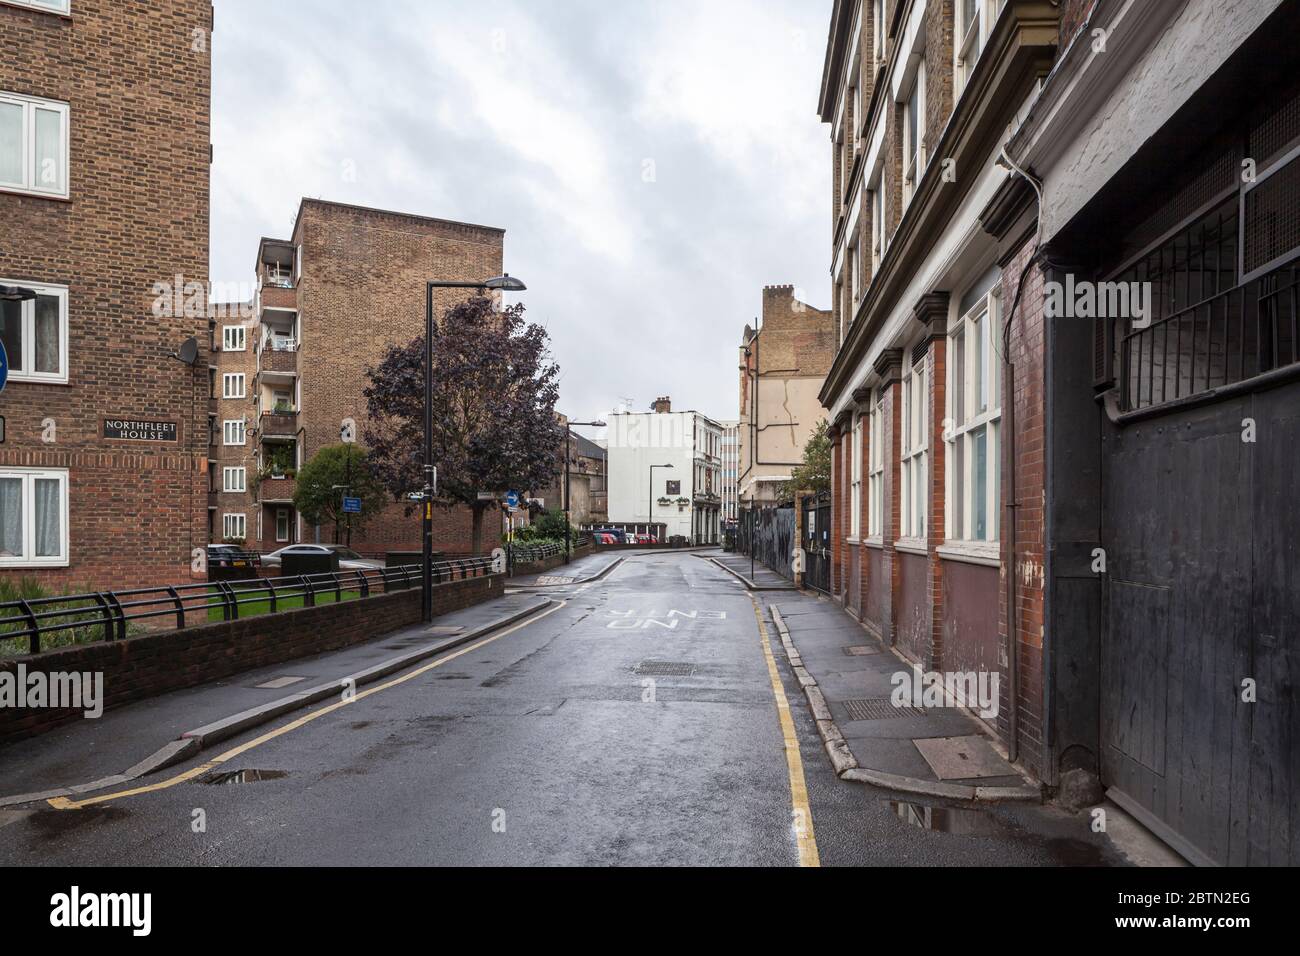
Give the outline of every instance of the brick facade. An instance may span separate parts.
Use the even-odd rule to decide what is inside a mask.
[[[963,397],[961,428],[988,440],[1009,413],[1039,432],[1016,444],[1015,462],[977,472],[969,459],[952,455],[952,443],[968,440],[950,427],[958,408],[949,392],[950,360],[962,355],[964,390],[972,373],[967,351],[957,351],[952,334],[967,335],[962,315],[978,302],[1009,304],[1019,272],[997,269],[1008,251],[980,228],[982,212],[961,207],[976,183],[1007,175],[996,166],[997,148],[1015,111],[1053,61],[1060,9],[1040,0],[1010,0],[995,11],[969,63],[956,64],[957,4],[950,0],[885,3],[883,59],[875,60],[872,3],[839,0],[834,7],[820,107],[838,147],[855,98],[868,110],[857,154],[837,147],[832,240],[840,350],[820,397],[848,438],[858,417],[863,418],[861,535],[849,541],[851,471],[841,448],[832,469],[834,526],[845,544],[835,550],[834,597],[867,628],[925,670],[1016,672],[1017,735],[1022,763],[1031,773],[1041,773],[1042,702],[1042,320],[1026,312],[1030,330],[1019,342],[1014,413],[995,397],[972,415]],[[905,394],[914,368],[924,374],[924,530],[904,529]],[[1005,481],[1010,468],[1020,481],[1015,563],[987,522],[997,496],[981,499],[981,530],[949,513],[952,496],[974,496],[990,482]],[[904,136],[907,95],[917,68],[923,78],[922,166],[915,183],[905,184]],[[998,562],[1024,576],[1017,594],[1017,640],[1007,645],[1005,614],[999,619]],[[879,399],[882,514],[872,516],[870,408]],[[984,354],[1000,360],[998,307],[990,304],[979,320]],[[877,268],[873,270],[873,191],[878,185],[885,198],[885,242]],[[862,261],[859,294],[854,301],[843,262],[855,244]],[[1009,703],[1004,698],[996,731],[1007,741]],[[943,175],[949,157],[961,157],[952,179]],[[1039,376],[1033,387],[1021,374]],[[857,55],[859,70],[846,69]]]
[[[285,545],[277,536],[276,512],[287,509],[292,516],[292,540],[334,541],[334,527],[307,527],[292,509],[292,487],[281,479],[252,480],[265,468],[276,448],[290,447],[296,464],[304,463],[323,447],[339,444],[343,422],[352,420],[362,441],[367,414],[363,390],[368,383],[367,368],[379,363],[386,348],[424,335],[426,281],[480,281],[502,273],[504,230],[304,198],[289,240],[262,240],[258,257],[260,296],[248,335],[247,353],[220,353],[217,388],[226,371],[252,367],[248,396],[240,408],[250,423],[248,446],[243,449],[213,448],[217,461],[238,457],[246,462],[250,478],[248,492],[239,498],[218,497],[218,512],[237,506],[247,515],[248,547],[269,552]],[[351,547],[365,554],[420,549],[419,512],[400,501],[351,534]],[[472,514],[467,507],[434,507],[434,550],[463,554],[471,550]],[[286,337],[294,351],[264,347],[263,338],[272,327],[293,331]],[[439,290],[435,295],[436,315],[470,293],[465,290]],[[293,396],[293,413],[274,417],[276,388]],[[214,540],[221,540],[221,517],[214,517]],[[219,399],[218,420],[227,413]]]
[[[33,568],[19,560],[0,567],[0,578],[37,577],[53,590],[119,587],[189,578],[192,551],[206,543],[208,344],[206,306],[209,218],[211,4],[206,0],[160,0],[147,4],[124,4],[108,0],[74,0],[71,16],[0,4],[0,92],[66,103],[68,114],[67,198],[49,198],[0,189],[0,282],[67,287],[67,383],[58,385],[11,379],[0,400],[5,426],[0,467],[68,470],[67,566]],[[105,416],[176,423],[176,441],[120,441],[103,438]],[[199,339],[199,360],[192,370],[171,357],[190,336]],[[175,284],[194,283],[188,311],[154,286]]]

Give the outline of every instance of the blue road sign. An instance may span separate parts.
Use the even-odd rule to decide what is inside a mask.
[[[362,499],[355,497],[343,497],[343,513],[348,514],[360,514],[362,510]]]
[[[2,342],[0,342],[0,393],[4,390],[6,384],[9,371],[9,363],[6,350]]]
[[[518,507],[520,502],[520,494],[516,491],[510,491],[506,494],[505,501],[507,506],[513,509]]]

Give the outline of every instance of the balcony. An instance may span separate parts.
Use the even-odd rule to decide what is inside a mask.
[[[267,475],[260,480],[258,487],[258,502],[265,504],[279,504],[292,503],[296,490],[296,477],[287,476],[277,477],[273,475]]]
[[[298,374],[298,352],[296,344],[288,345],[274,345],[268,342],[261,352],[260,361],[260,371],[266,373]]]
[[[260,427],[260,433],[263,438],[272,437],[295,438],[298,432],[298,410],[277,409],[277,411],[262,413]]]

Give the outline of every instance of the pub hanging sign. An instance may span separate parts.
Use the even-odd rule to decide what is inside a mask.
[[[105,418],[103,422],[103,435],[104,439],[145,442],[178,442],[177,423],[173,421],[158,421],[121,418]]]

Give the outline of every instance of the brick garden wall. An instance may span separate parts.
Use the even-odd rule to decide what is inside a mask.
[[[108,642],[98,642],[0,661],[0,671],[16,672],[18,664],[25,664],[28,672],[103,672],[105,709],[235,675],[241,672],[364,643],[421,621],[421,591],[412,589],[342,603],[325,605]],[[434,587],[434,615],[441,615],[496,598],[503,593],[504,575],[492,575],[439,584]],[[80,710],[42,709],[0,709],[0,742],[37,735],[81,716]]]

